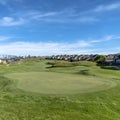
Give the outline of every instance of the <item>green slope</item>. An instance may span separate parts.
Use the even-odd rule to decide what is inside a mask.
[[[7,66],[0,66],[0,120],[120,120],[120,84],[120,71],[113,70],[107,69],[102,69],[94,64],[89,62],[89,63],[82,62],[80,66],[59,67],[61,66],[55,67],[50,67],[50,65],[46,65],[47,61],[27,61],[17,65]],[[69,75],[76,76],[85,79],[86,77],[85,81],[91,80],[91,77],[95,79],[96,84],[100,82],[100,84],[107,83],[107,86],[112,86],[104,89],[100,91],[96,91],[84,92],[75,94],[71,94],[65,93],[64,95],[60,95],[58,91],[54,94],[49,94],[53,91],[47,90],[47,92],[51,92],[48,94],[43,93],[45,89],[41,89],[43,90],[42,94],[35,91],[31,92],[32,87],[25,87],[25,81],[28,80],[28,74],[31,75],[30,78],[34,84],[34,76],[38,76],[40,79],[40,73],[42,77],[48,76],[53,78],[53,73],[55,76],[59,76],[59,81],[62,76],[66,78],[61,80],[66,80],[67,77],[73,82]],[[60,88],[59,89],[63,86],[58,82],[59,84],[55,83],[57,79],[54,79],[52,84],[57,84],[58,87],[54,89]],[[14,82],[17,80],[22,80],[22,83]],[[18,89],[17,87],[21,88],[24,82],[24,88]],[[99,89],[99,84],[98,86],[93,89]],[[61,81],[65,85],[67,82]],[[34,86],[34,90],[36,85],[29,84]],[[22,76],[25,80],[23,82]],[[48,79],[44,84],[50,80]],[[73,91],[68,91],[71,93]],[[24,78],[27,76],[27,79]],[[112,84],[116,84],[115,86]]]

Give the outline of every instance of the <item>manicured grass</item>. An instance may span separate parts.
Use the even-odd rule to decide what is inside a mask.
[[[0,66],[0,120],[120,120],[120,80],[120,71],[109,69],[103,69],[93,63],[89,62],[82,62],[76,66],[69,65],[69,67],[60,66],[52,67],[46,64],[48,61],[28,61],[22,62],[18,65],[6,66]],[[75,93],[77,88],[77,91],[81,90],[86,92],[79,92]],[[39,81],[39,78],[44,78],[44,81]],[[70,84],[75,82],[80,84]],[[52,80],[52,83],[48,84],[48,80],[50,83]],[[53,86],[55,89],[54,91],[52,90]],[[41,85],[36,83],[36,82],[41,83]],[[28,82],[30,84],[27,86]],[[52,78],[50,82],[50,78]],[[93,89],[93,91],[89,90]],[[48,88],[49,85],[49,90]]]
[[[43,94],[75,94],[82,93],[91,92],[108,89],[115,86],[116,84],[115,82],[105,79],[102,78],[102,79],[92,76],[88,77],[86,76],[82,76],[70,74],[59,73],[49,72],[25,72],[23,73],[16,73],[8,74],[7,77],[15,81],[17,81],[17,87],[26,91],[42,93]]]

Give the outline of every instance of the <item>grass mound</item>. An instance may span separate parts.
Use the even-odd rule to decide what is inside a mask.
[[[46,63],[49,65],[51,65],[51,67],[66,67],[79,66],[89,66],[87,67],[97,64],[93,62],[83,61],[81,62],[77,61],[79,62],[75,62],[61,61],[51,61],[53,62],[50,61]]]

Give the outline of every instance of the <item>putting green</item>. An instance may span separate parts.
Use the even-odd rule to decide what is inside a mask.
[[[106,80],[101,78],[89,76],[76,75],[60,73],[48,72],[28,72],[24,73],[16,73],[8,74],[5,76],[15,81],[17,81],[17,87],[20,89],[25,90],[23,91],[35,92],[43,94],[73,94],[82,93],[98,91],[108,89],[115,86],[117,84],[112,81],[108,80]]]

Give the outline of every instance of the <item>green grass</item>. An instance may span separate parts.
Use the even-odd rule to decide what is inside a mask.
[[[91,76],[89,77],[70,74],[59,73],[49,72],[28,72],[26,73],[14,73],[6,75],[6,77],[10,78],[12,80],[17,81],[17,88],[19,88],[26,91],[42,93],[43,94],[73,94],[84,93],[91,92],[108,89],[115,86],[116,84],[116,82],[110,81],[111,80],[97,78],[95,75],[95,77]]]
[[[0,120],[120,120],[120,79],[120,71],[109,69],[103,69],[93,63],[89,62],[82,62],[75,66],[71,65],[65,61],[64,64],[69,64],[69,68],[62,65],[61,66],[56,64],[56,68],[46,64],[49,61],[26,61],[16,65],[4,66],[0,66]],[[39,78],[43,78],[40,80],[39,82]]]

